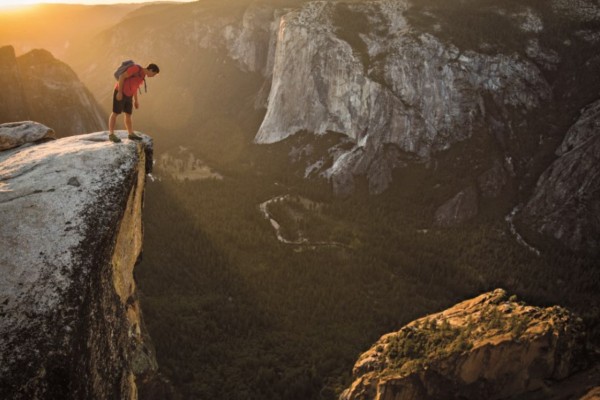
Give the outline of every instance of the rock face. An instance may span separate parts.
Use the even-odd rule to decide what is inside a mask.
[[[157,368],[151,348],[144,340],[144,329],[132,272],[142,248],[142,212],[145,177],[151,164],[152,144],[147,136],[141,144],[124,139],[122,144],[114,145],[103,132],[55,140],[33,146],[24,146],[0,152],[0,316],[0,397],[7,399],[92,399],[137,399],[137,384]]]
[[[58,136],[67,136],[89,132],[99,131],[105,129],[107,117],[91,94],[79,80],[77,76],[70,67],[55,58],[48,52],[44,50],[34,50],[17,58],[11,46],[0,48],[0,72],[4,75],[0,78],[3,89],[0,95],[0,122],[6,122],[31,119],[53,127]]]
[[[349,5],[333,2],[311,2],[280,17],[274,56],[272,81],[266,114],[255,139],[256,143],[274,143],[303,130],[321,135],[329,131],[344,133],[355,143],[355,147],[337,156],[326,176],[351,183],[357,164],[375,164],[384,145],[393,144],[403,151],[427,160],[434,152],[449,148],[452,144],[470,138],[477,129],[485,124],[489,106],[498,115],[509,115],[513,109],[533,110],[551,98],[550,87],[535,64],[517,55],[488,55],[472,51],[462,51],[450,44],[446,44],[432,34],[420,33],[408,24],[405,15],[409,5],[402,1],[375,1]],[[372,189],[384,190],[387,185],[372,185]],[[496,121],[506,131],[507,121]],[[367,146],[371,146],[376,151],[360,151]],[[380,163],[376,169],[386,168]]]
[[[365,353],[361,355],[353,370],[355,381],[341,396],[341,400],[362,399],[396,400],[463,399],[500,399],[527,394],[548,386],[552,382],[567,378],[582,367],[577,362],[585,350],[585,338],[582,321],[561,307],[540,308],[528,306],[509,300],[505,291],[499,289],[458,304],[440,313],[428,316],[412,322],[399,331],[385,335]]]
[[[539,178],[533,195],[518,217],[519,224],[546,237],[554,238],[574,251],[596,255],[600,254],[600,192],[600,100],[583,109],[580,117],[568,132],[556,153],[559,157]]]
[[[450,226],[459,224],[466,221],[478,214],[478,195],[476,190],[473,186],[468,188],[460,192],[437,210],[434,217],[434,225],[439,226]]]

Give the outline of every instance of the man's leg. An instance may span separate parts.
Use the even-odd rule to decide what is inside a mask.
[[[108,123],[109,131],[110,134],[113,134],[114,132],[115,127],[116,123],[117,114],[116,114],[113,112],[112,112],[109,117]]]
[[[109,131],[109,138],[112,142],[119,143],[121,140],[114,133],[116,122],[117,117],[122,111],[122,102],[117,101],[116,98],[117,91],[115,90],[113,94],[113,109],[108,121]]]
[[[125,113],[125,126],[127,130],[129,135],[131,135],[133,134],[132,121],[132,115],[129,113]]]
[[[135,134],[132,127],[132,115],[128,113],[125,113],[125,125],[127,129],[128,133],[128,138],[134,140],[142,140],[142,137]]]

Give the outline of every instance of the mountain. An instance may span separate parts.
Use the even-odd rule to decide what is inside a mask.
[[[559,306],[543,308],[529,306],[516,301],[516,297],[509,297],[504,290],[499,289],[460,303],[441,312],[415,320],[398,331],[384,335],[366,352],[362,354],[352,370],[356,381],[340,396],[340,400],[375,399],[395,400],[470,399],[546,399],[583,398],[588,393],[598,389],[600,368],[590,368],[591,358],[586,361],[587,347],[585,332],[581,319]]]
[[[142,145],[127,140],[117,148],[101,132],[48,141],[35,145],[27,144],[0,152],[0,266],[3,272],[0,281],[0,397],[7,399],[65,399],[104,398],[137,399],[144,382],[153,376],[157,368],[151,344],[146,334],[133,275],[142,247],[142,216],[144,184],[152,162],[152,141],[146,136]],[[0,124],[1,135],[23,137],[23,132],[47,132],[49,128],[33,123]]]
[[[106,125],[107,115],[99,106],[93,96],[79,80],[76,74],[69,66],[53,57],[47,50],[34,50],[16,58],[13,46],[0,47],[0,69],[5,90],[0,94],[0,102],[3,106],[0,112],[0,122],[9,122],[23,120],[36,120],[52,127],[59,136],[66,136],[104,129]]]

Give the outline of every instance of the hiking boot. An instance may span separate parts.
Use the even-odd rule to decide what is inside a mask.
[[[132,140],[136,140],[138,141],[143,139],[142,137],[137,135],[138,134],[132,133],[128,135],[128,138]]]
[[[112,133],[110,134],[109,135],[109,140],[110,140],[115,143],[120,143],[121,141],[121,139],[113,133]]]

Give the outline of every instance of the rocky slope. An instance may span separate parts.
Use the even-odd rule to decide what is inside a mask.
[[[497,399],[524,398],[531,399],[578,398],[584,395],[596,385],[600,376],[597,367],[583,377],[578,372],[585,368],[586,341],[583,324],[580,319],[561,307],[540,308],[524,305],[507,296],[505,291],[499,289],[458,304],[442,312],[413,321],[399,331],[385,335],[360,357],[352,370],[356,381],[340,396],[340,400],[367,399],[389,400],[470,399]],[[567,397],[561,388],[569,386],[569,377],[577,381]]]
[[[102,130],[106,125],[107,115],[100,107],[92,95],[79,80],[77,76],[69,66],[53,57],[50,53],[44,50],[33,50],[17,58],[12,46],[0,47],[0,71],[2,75],[1,81],[3,90],[0,94],[0,123],[5,122],[24,120],[35,120],[52,127],[60,137]]]
[[[600,100],[582,110],[580,117],[567,133],[556,153],[558,157],[539,179],[532,196],[518,216],[522,227],[536,234],[561,242],[573,251],[595,255],[600,253]]]
[[[142,250],[142,213],[145,178],[152,161],[152,141],[146,136],[142,144],[130,141],[117,145],[109,141],[105,133],[93,133],[35,144],[27,144],[0,152],[0,316],[0,397],[7,399],[84,399],[137,399],[138,386],[157,369],[152,349],[146,337],[132,271]],[[19,129],[18,124],[0,127],[4,134],[10,128]]]

